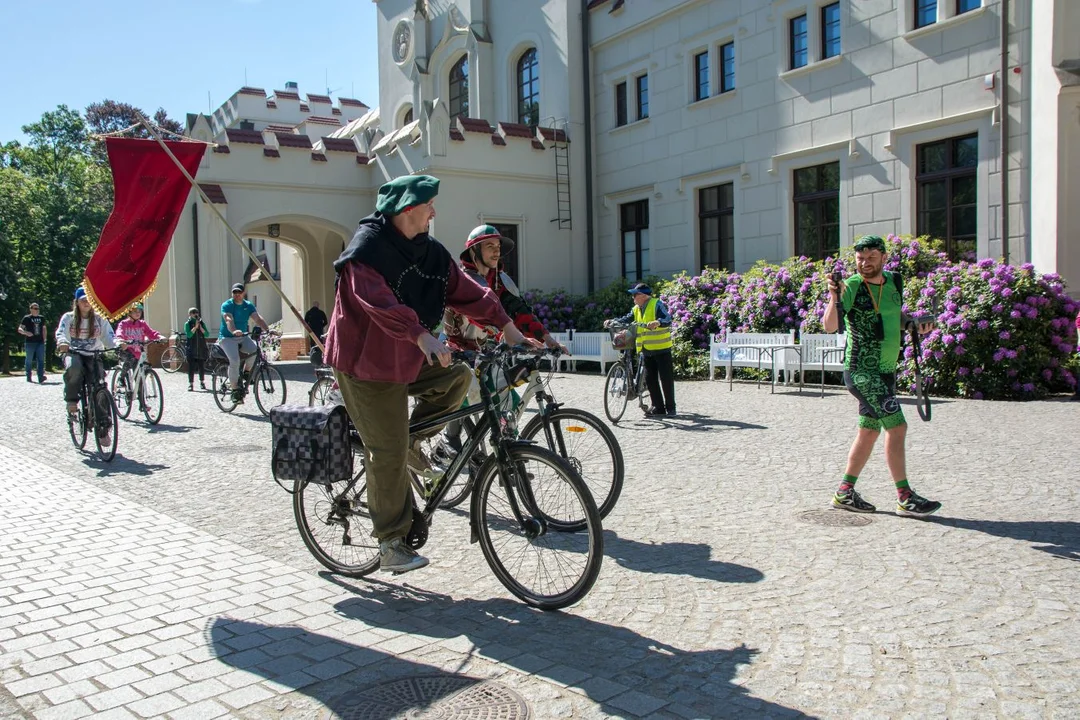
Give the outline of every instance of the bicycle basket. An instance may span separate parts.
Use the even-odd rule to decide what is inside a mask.
[[[634,348],[636,337],[636,329],[633,325],[628,328],[617,330],[613,328],[609,328],[609,334],[611,338],[612,345],[615,349],[620,351]]]

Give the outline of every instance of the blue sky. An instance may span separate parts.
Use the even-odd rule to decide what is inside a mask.
[[[375,108],[377,104],[376,5],[370,0],[198,0],[182,3],[63,0],[31,0],[6,3],[0,17],[4,30],[0,53],[4,94],[0,106],[0,144],[12,140],[26,141],[20,127],[38,120],[43,113],[63,103],[82,112],[91,103],[107,99],[130,103],[152,114],[160,106],[182,124],[187,112],[207,112],[209,97],[215,109],[245,83],[245,67],[248,85],[265,88],[268,94],[291,80],[298,82],[301,93],[325,94],[328,82],[333,97],[354,97]]]

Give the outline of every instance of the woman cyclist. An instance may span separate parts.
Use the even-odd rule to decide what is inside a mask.
[[[70,350],[97,350],[112,349],[115,345],[113,329],[105,318],[96,314],[87,299],[85,290],[80,286],[75,292],[72,310],[64,314],[60,320],[55,335],[58,353],[66,353]],[[64,395],[69,415],[78,412],[78,402],[84,373],[88,367],[97,372],[99,381],[104,379],[104,369],[101,363],[75,353],[64,356]],[[99,429],[99,433],[106,436],[112,427]],[[103,408],[103,414],[107,416],[108,408]]]

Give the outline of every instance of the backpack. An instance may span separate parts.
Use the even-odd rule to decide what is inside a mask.
[[[353,474],[353,454],[350,439],[350,423],[346,408],[340,405],[303,406],[297,405],[283,405],[271,409],[272,449],[271,469],[275,481],[288,492],[294,492],[282,482],[329,484],[350,479]]]

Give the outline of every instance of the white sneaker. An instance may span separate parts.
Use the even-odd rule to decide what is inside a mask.
[[[427,566],[429,562],[427,558],[420,555],[405,545],[401,537],[380,542],[380,570],[395,573],[403,573]]]

